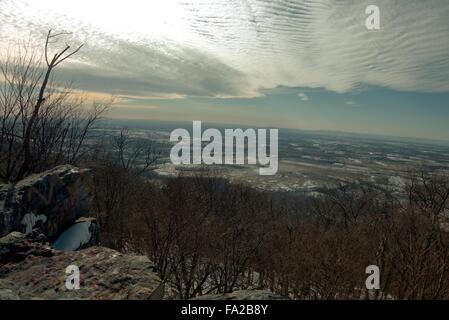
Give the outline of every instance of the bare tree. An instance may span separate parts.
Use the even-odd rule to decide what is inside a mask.
[[[67,43],[62,50],[50,55],[50,46],[68,33],[52,33],[51,29],[46,36],[43,59],[39,59],[37,54],[29,46],[25,46],[14,52],[8,52],[0,65],[0,76],[3,81],[0,91],[0,178],[5,182],[16,181],[33,172],[44,170],[61,163],[76,163],[85,151],[82,147],[89,130],[107,109],[106,104],[95,103],[90,111],[85,108],[83,99],[73,93],[70,87],[55,82],[53,75],[54,69],[80,51],[83,45],[77,46],[73,51]]]
[[[139,176],[149,170],[154,169],[161,156],[160,150],[156,150],[153,142],[148,139],[142,140],[132,139],[129,132],[128,128],[121,128],[119,135],[113,138],[113,149],[115,153],[112,156],[118,166],[125,170],[130,170],[135,171]]]

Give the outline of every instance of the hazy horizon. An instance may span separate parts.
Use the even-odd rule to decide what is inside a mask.
[[[281,130],[286,130],[299,133],[331,135],[336,134],[342,136],[349,136],[355,138],[365,138],[383,141],[397,141],[415,143],[434,144],[444,146],[449,146],[449,140],[445,140],[428,138],[397,136],[373,133],[365,133],[346,131],[319,129],[311,129],[291,128],[285,127],[265,126],[261,125],[257,126],[245,123],[231,123],[221,122],[217,121],[202,121],[203,129],[208,128],[212,128],[223,129],[228,128],[232,129],[239,128],[245,129],[252,128],[258,129],[259,128],[273,128]],[[115,118],[107,116],[99,123],[112,121],[115,122],[121,122],[121,128],[140,128],[142,124],[146,128],[153,127],[154,124],[162,124],[171,125],[170,128],[182,128],[191,131],[193,121],[201,121],[197,119],[191,120],[177,120],[155,119],[123,118]],[[107,123],[107,125],[114,125],[110,123]]]

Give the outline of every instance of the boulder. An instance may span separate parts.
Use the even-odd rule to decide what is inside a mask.
[[[31,256],[45,256],[49,257],[54,255],[54,251],[51,247],[47,245],[45,236],[34,230],[33,232],[27,235],[18,232],[14,232],[0,239],[0,265],[10,263],[17,263],[22,261]]]
[[[42,238],[28,236],[18,233],[14,233],[0,239],[0,252],[7,252],[0,261],[0,299],[43,299],[47,300],[70,299],[96,300],[125,299],[137,300],[160,299],[164,298],[164,286],[162,281],[156,273],[154,265],[147,257],[120,253],[111,249],[100,247],[92,247],[82,250],[70,252],[66,252],[55,250],[42,241]],[[73,270],[73,266],[79,270],[80,282],[79,289],[67,288],[66,283],[72,274],[67,270]],[[17,257],[12,253],[23,252]],[[34,238],[41,239],[35,242]]]
[[[54,240],[66,229],[75,223],[77,219],[88,214],[93,198],[91,172],[87,169],[81,169],[68,165],[63,165],[42,173],[30,176],[14,184],[0,185],[0,237],[8,234],[13,231],[18,231],[27,234],[31,233],[33,229],[38,228],[50,240]]]
[[[59,238],[55,242],[53,246],[56,250],[67,251],[74,251],[87,248],[93,246],[99,245],[99,227],[95,218],[79,218],[75,224],[61,234]]]

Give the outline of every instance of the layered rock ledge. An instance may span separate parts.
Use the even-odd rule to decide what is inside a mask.
[[[15,232],[0,239],[0,299],[34,299],[57,300],[62,299],[113,300],[133,300],[162,299],[164,295],[164,285],[154,269],[153,263],[145,256],[128,255],[122,254],[114,250],[102,247],[91,247],[80,251],[64,252],[52,249],[43,239],[42,235],[31,234],[27,236],[21,233]],[[80,289],[69,290],[66,286],[67,278],[71,275],[66,272],[68,266],[76,266],[80,273]]]

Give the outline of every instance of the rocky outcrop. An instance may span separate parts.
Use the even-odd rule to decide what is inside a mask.
[[[38,228],[52,242],[65,230],[74,224],[77,219],[87,214],[93,198],[91,185],[92,181],[90,171],[86,169],[81,169],[68,165],[64,165],[42,173],[30,176],[14,184],[0,185],[0,237],[8,234],[13,231],[19,231],[26,234],[31,233],[33,229]]]
[[[50,247],[46,246],[46,241],[45,236],[36,232],[31,233],[27,236],[18,232],[14,232],[0,239],[0,266],[9,263],[17,263],[22,261],[29,257],[33,256],[50,257],[54,255],[54,251]]]
[[[154,266],[146,256],[125,255],[111,249],[100,247],[92,247],[83,250],[71,252],[64,252],[53,249],[46,243],[43,236],[36,233],[26,235],[15,232],[0,239],[0,299],[47,299],[51,300],[62,299],[129,299],[133,300],[162,299],[164,295],[164,286],[159,276],[155,273]],[[80,276],[80,282],[79,289],[70,290],[66,285],[67,280],[74,268],[78,268]]]
[[[164,295],[164,285],[155,271],[155,267],[147,257],[121,254],[114,250],[98,246],[100,230],[95,218],[83,218],[89,212],[93,197],[90,171],[70,166],[61,166],[37,175],[33,175],[15,184],[0,185],[0,300],[11,299],[132,299],[162,299]],[[73,284],[78,283],[75,279],[79,279],[79,288]]]
[[[231,293],[211,295],[206,295],[200,296],[191,300],[285,300],[287,299],[270,291],[266,290],[238,290],[240,291],[235,291]]]

